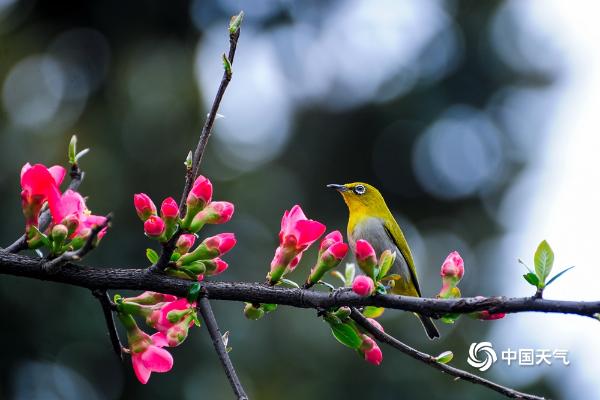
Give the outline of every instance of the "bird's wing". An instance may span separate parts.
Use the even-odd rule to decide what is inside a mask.
[[[413,283],[418,294],[421,298],[421,293],[415,267],[413,258],[410,249],[402,231],[394,219],[390,219],[392,220],[389,222],[385,220],[383,222],[385,230],[390,239],[395,243],[396,247],[400,250],[401,254],[409,268],[410,275]]]

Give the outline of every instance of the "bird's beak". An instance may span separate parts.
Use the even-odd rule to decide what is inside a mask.
[[[340,192],[345,192],[349,190],[345,185],[335,184],[328,184],[327,186],[328,188],[332,188]]]

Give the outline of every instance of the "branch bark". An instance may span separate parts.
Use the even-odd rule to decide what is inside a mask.
[[[481,377],[448,365],[437,362],[433,356],[415,349],[407,345],[388,334],[379,330],[366,319],[356,308],[352,308],[351,318],[379,341],[387,344],[407,355],[430,366],[450,375],[472,383],[482,385],[489,388],[510,398],[534,400],[543,400],[545,398],[525,393],[500,385]]]
[[[118,332],[116,328],[112,311],[112,305],[110,297],[107,291],[102,289],[95,289],[91,292],[98,300],[102,308],[111,344],[116,355],[120,361],[123,361],[123,347],[118,336]]]
[[[232,364],[225,346],[223,342],[223,338],[211,307],[209,300],[205,297],[200,297],[198,303],[198,308],[201,314],[211,338],[216,352],[219,358],[234,392],[239,400],[248,400],[248,398]]]
[[[377,295],[363,298],[350,291],[322,292],[300,289],[273,287],[260,283],[230,282],[202,282],[203,290],[209,299],[259,303],[272,303],[300,308],[324,309],[343,306],[360,307],[369,305],[414,312],[434,317],[438,317],[450,313],[467,313],[486,310],[492,313],[503,312],[507,313],[538,312],[572,314],[595,318],[600,311],[600,301],[571,301],[540,299],[529,297],[514,298],[504,297],[478,297],[455,299],[422,298],[392,295]],[[185,297],[192,282],[160,274],[148,273],[147,269],[113,268],[79,266],[68,262],[53,274],[47,273],[43,268],[44,260],[23,255],[0,251],[0,274],[10,275],[63,283],[90,289],[119,289],[150,290]]]

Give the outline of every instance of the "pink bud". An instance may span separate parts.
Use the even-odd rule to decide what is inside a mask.
[[[234,206],[232,203],[224,201],[210,202],[204,211],[212,212],[212,216],[207,223],[216,224],[221,224],[229,221],[234,213]]]
[[[377,258],[375,251],[369,242],[361,239],[356,241],[356,246],[355,253],[357,260],[361,261],[373,257]]]
[[[201,175],[195,180],[195,181],[189,194],[187,198],[186,202],[189,208],[202,209],[207,204],[211,201],[213,189],[210,180]]]
[[[379,322],[372,318],[367,318],[368,321],[379,330],[382,332],[384,332],[384,328],[383,327]]]
[[[377,366],[382,362],[383,356],[382,352],[375,341],[367,335],[363,335],[363,344],[360,350],[363,352],[365,360],[370,363]]]
[[[344,258],[347,253],[348,249],[348,245],[347,244],[342,242],[339,242],[332,245],[327,249],[327,253],[329,253],[333,255],[333,256],[336,260],[340,260]]]
[[[494,320],[501,319],[505,317],[506,313],[491,313],[486,310],[484,310],[477,313],[478,318],[482,320]]]
[[[193,234],[182,234],[177,241],[176,245],[178,253],[180,254],[184,254],[188,252],[190,248],[194,245],[196,238],[197,237]]]
[[[352,286],[352,290],[357,294],[361,296],[368,296],[372,294],[375,288],[373,280],[371,278],[364,275],[358,275],[354,280]]]
[[[137,214],[142,221],[146,221],[149,217],[156,214],[157,210],[155,205],[148,195],[143,193],[134,195],[134,204]]]
[[[150,237],[159,237],[164,233],[165,229],[165,224],[163,220],[159,217],[155,215],[151,215],[144,223],[144,232]]]
[[[234,233],[222,233],[206,239],[203,242],[208,250],[218,250],[219,255],[226,253],[234,247],[236,243],[236,239]]]
[[[226,270],[228,269],[228,263],[218,257],[206,262],[206,264],[212,263],[213,264],[210,269],[212,270],[205,275],[215,276],[218,275],[222,273]]]
[[[336,230],[326,235],[320,244],[319,251],[322,252],[327,249],[331,246],[336,243],[339,243],[343,241],[343,237],[341,233],[341,232]]]
[[[168,197],[162,202],[161,207],[161,215],[163,219],[174,219],[178,217],[179,212],[179,208],[176,202],[172,197]]]
[[[441,277],[454,277],[460,279],[464,276],[464,263],[462,258],[457,251],[453,251],[448,255],[443,264],[441,268]]]

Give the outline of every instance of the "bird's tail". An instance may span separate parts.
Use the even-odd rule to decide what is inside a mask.
[[[420,320],[429,338],[432,339],[439,338],[440,336],[439,332],[433,322],[430,318],[419,314],[415,314]]]

